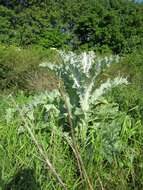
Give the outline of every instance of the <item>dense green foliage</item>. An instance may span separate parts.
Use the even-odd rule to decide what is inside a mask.
[[[40,70],[39,67],[39,63],[45,60],[47,60],[51,61],[56,59],[55,53],[51,50],[43,51],[42,49],[38,48],[34,48],[24,49],[13,46],[8,46],[10,47],[4,46],[0,46],[0,90],[3,91],[9,91],[13,90],[13,92],[18,90],[31,91],[36,90],[36,91],[48,89],[51,89],[54,84],[52,83],[56,82],[52,74]]]
[[[57,1],[51,0],[39,2],[40,1],[30,1],[24,0],[20,1],[16,0],[0,0],[0,42],[6,44],[14,44],[21,46],[37,45],[46,48],[50,47],[79,49],[80,48],[85,49],[90,48],[99,51],[106,52],[111,51],[115,53],[131,52],[132,50],[143,46],[143,6],[142,4],[138,4],[130,1],[124,0],[84,0],[80,1],[74,0],[64,0]]]
[[[0,0],[0,190],[99,190],[139,190],[143,189],[143,84],[143,3],[138,4],[136,0],[45,0]],[[53,171],[53,167],[67,188],[63,186]],[[48,158],[51,164],[50,168],[47,162]],[[34,138],[38,141],[36,145]],[[43,155],[39,150],[42,149]]]

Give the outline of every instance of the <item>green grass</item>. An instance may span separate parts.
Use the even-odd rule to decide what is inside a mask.
[[[26,190],[27,188],[32,190],[36,189],[61,189],[56,182],[50,172],[45,166],[38,153],[33,143],[30,139],[26,131],[24,133],[18,134],[18,130],[22,123],[21,119],[18,116],[8,124],[4,121],[4,114],[7,108],[6,104],[2,100],[1,107],[1,115],[3,118],[3,120],[1,116],[0,129],[0,137],[1,141],[0,145],[1,151],[0,161],[1,175],[1,180],[3,181],[3,185],[7,186],[11,185],[10,189],[17,190],[24,189]],[[50,121],[52,122],[46,124],[41,122],[35,124],[35,127],[45,128],[48,129],[43,131],[37,130],[36,135],[41,143],[44,144],[44,147],[48,153],[52,162],[58,170],[62,176],[65,181],[72,187],[75,182],[76,177],[74,179],[75,172],[75,168],[73,160],[68,147],[58,133],[60,132],[60,129],[54,125],[54,121]],[[21,98],[18,97],[18,98],[21,103]],[[17,181],[14,179],[16,178],[20,179]],[[40,188],[38,186],[40,183]],[[33,182],[30,179],[32,178]],[[31,176],[29,179],[29,175]],[[30,186],[28,185],[30,182]],[[49,130],[49,132],[46,131]],[[3,188],[6,189],[6,187]]]
[[[88,127],[89,131],[85,141],[81,135],[83,131],[77,132],[76,139],[80,148],[80,153],[83,159],[87,173],[93,185],[94,189],[130,189],[142,189],[143,185],[142,181],[143,177],[143,156],[142,152],[143,144],[143,127],[140,120],[137,121],[133,118],[125,113],[118,110],[118,106],[110,103],[109,104],[97,106],[94,110],[91,120]],[[62,189],[59,184],[45,164],[38,152],[38,151],[30,137],[26,131],[19,133],[20,126],[24,126],[24,122],[17,112],[16,112],[10,122],[6,122],[5,116],[8,108],[14,108],[14,106],[10,99],[5,96],[1,96],[0,109],[0,167],[1,171],[0,178],[1,189],[6,190],[10,189],[15,190],[51,190],[53,189],[58,190]],[[34,110],[35,120],[32,125],[35,129],[34,132],[40,144],[44,146],[48,156],[63,180],[69,189],[74,190],[87,189],[86,183],[82,186],[79,180],[79,173],[76,161],[71,148],[63,136],[63,130],[58,118],[51,115],[48,122],[44,122],[41,107],[37,107],[39,108]],[[16,103],[22,105],[31,101],[33,97],[27,97],[20,93],[15,99]]]

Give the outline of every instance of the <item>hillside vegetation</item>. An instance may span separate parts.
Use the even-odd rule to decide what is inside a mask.
[[[0,190],[124,190],[143,190],[143,73],[143,4],[135,1],[119,0],[71,0],[50,0],[46,1],[12,0],[0,0],[0,7]]]
[[[83,0],[79,2],[78,0],[61,0],[57,1],[51,0],[38,2],[40,1],[16,0],[0,0],[0,42],[5,44],[22,46],[25,47],[33,45],[41,46],[45,48],[54,47],[59,48],[82,49],[90,48],[98,51],[105,52],[109,51],[115,53],[127,53],[143,45],[143,5],[126,0]]]

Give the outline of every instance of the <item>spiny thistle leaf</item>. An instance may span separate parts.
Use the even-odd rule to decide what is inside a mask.
[[[109,79],[104,83],[97,89],[96,86],[96,78],[106,67],[107,66],[109,67],[111,63],[120,61],[119,60],[119,56],[113,56],[107,57],[107,56],[103,58],[97,57],[93,51],[86,52],[80,53],[82,54],[77,54],[71,51],[66,53],[66,52],[58,50],[56,50],[59,54],[62,60],[63,64],[59,64],[59,65],[48,63],[43,63],[39,65],[42,66],[47,66],[50,70],[55,71],[55,73],[59,78],[63,80],[66,91],[67,92],[70,99],[70,103],[73,105],[76,104],[75,107],[79,106],[79,104],[81,108],[84,113],[88,112],[89,109],[91,104],[96,101],[108,90],[118,85],[123,84],[127,84],[127,80],[122,78],[116,77],[115,79],[111,80]]]

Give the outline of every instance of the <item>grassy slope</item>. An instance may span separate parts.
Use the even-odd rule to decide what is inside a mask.
[[[82,142],[77,138],[79,141],[81,154],[84,160],[88,174],[93,183],[94,188],[99,189],[123,189],[142,189],[143,187],[142,181],[143,177],[142,173],[143,169],[143,161],[142,150],[143,146],[142,103],[143,102],[141,94],[142,85],[140,72],[142,59],[141,54],[136,56],[134,55],[126,57],[125,66],[124,68],[122,64],[113,66],[111,71],[107,71],[106,75],[110,76],[117,70],[121,70],[125,75],[133,76],[133,84],[126,89],[124,88],[116,89],[108,94],[107,99],[111,102],[108,106],[99,107],[94,110],[94,117],[98,118],[99,126],[97,129],[97,122],[94,123],[95,128],[92,127],[88,137],[92,143],[92,146],[87,146],[86,142]],[[5,119],[6,113],[8,108],[13,108],[14,106],[6,94],[0,97],[0,180],[0,187],[4,190],[12,189],[13,190],[50,190],[54,189],[58,190],[62,189],[46,167],[42,160],[39,159],[39,155],[33,143],[30,139],[26,131],[19,134],[19,130],[20,126],[23,126],[23,122],[18,113],[9,123],[8,121],[10,118]],[[60,174],[63,180],[68,186],[69,189],[74,190],[87,189],[87,186],[81,187],[78,183],[79,177],[76,163],[70,147],[66,141],[61,137],[62,131],[58,119],[55,117],[50,118],[49,122],[43,122],[43,113],[40,107],[37,111],[35,109],[36,119],[33,124],[36,135],[46,150],[50,159]],[[21,105],[30,101],[34,97],[32,96],[27,97],[22,92],[15,97],[15,101]],[[29,58],[21,54],[22,58],[21,57],[17,60],[36,60],[32,63],[38,63],[42,61],[42,58],[36,58],[29,53]],[[111,104],[116,101],[119,105],[119,110],[113,105]],[[6,63],[11,63],[9,59],[11,54],[9,54],[9,58],[5,56]],[[134,69],[131,69],[130,65],[131,63]],[[16,54],[16,59],[19,54]],[[19,63],[15,61],[14,64]],[[140,76],[139,80],[136,79]],[[43,57],[49,57],[44,55]]]

